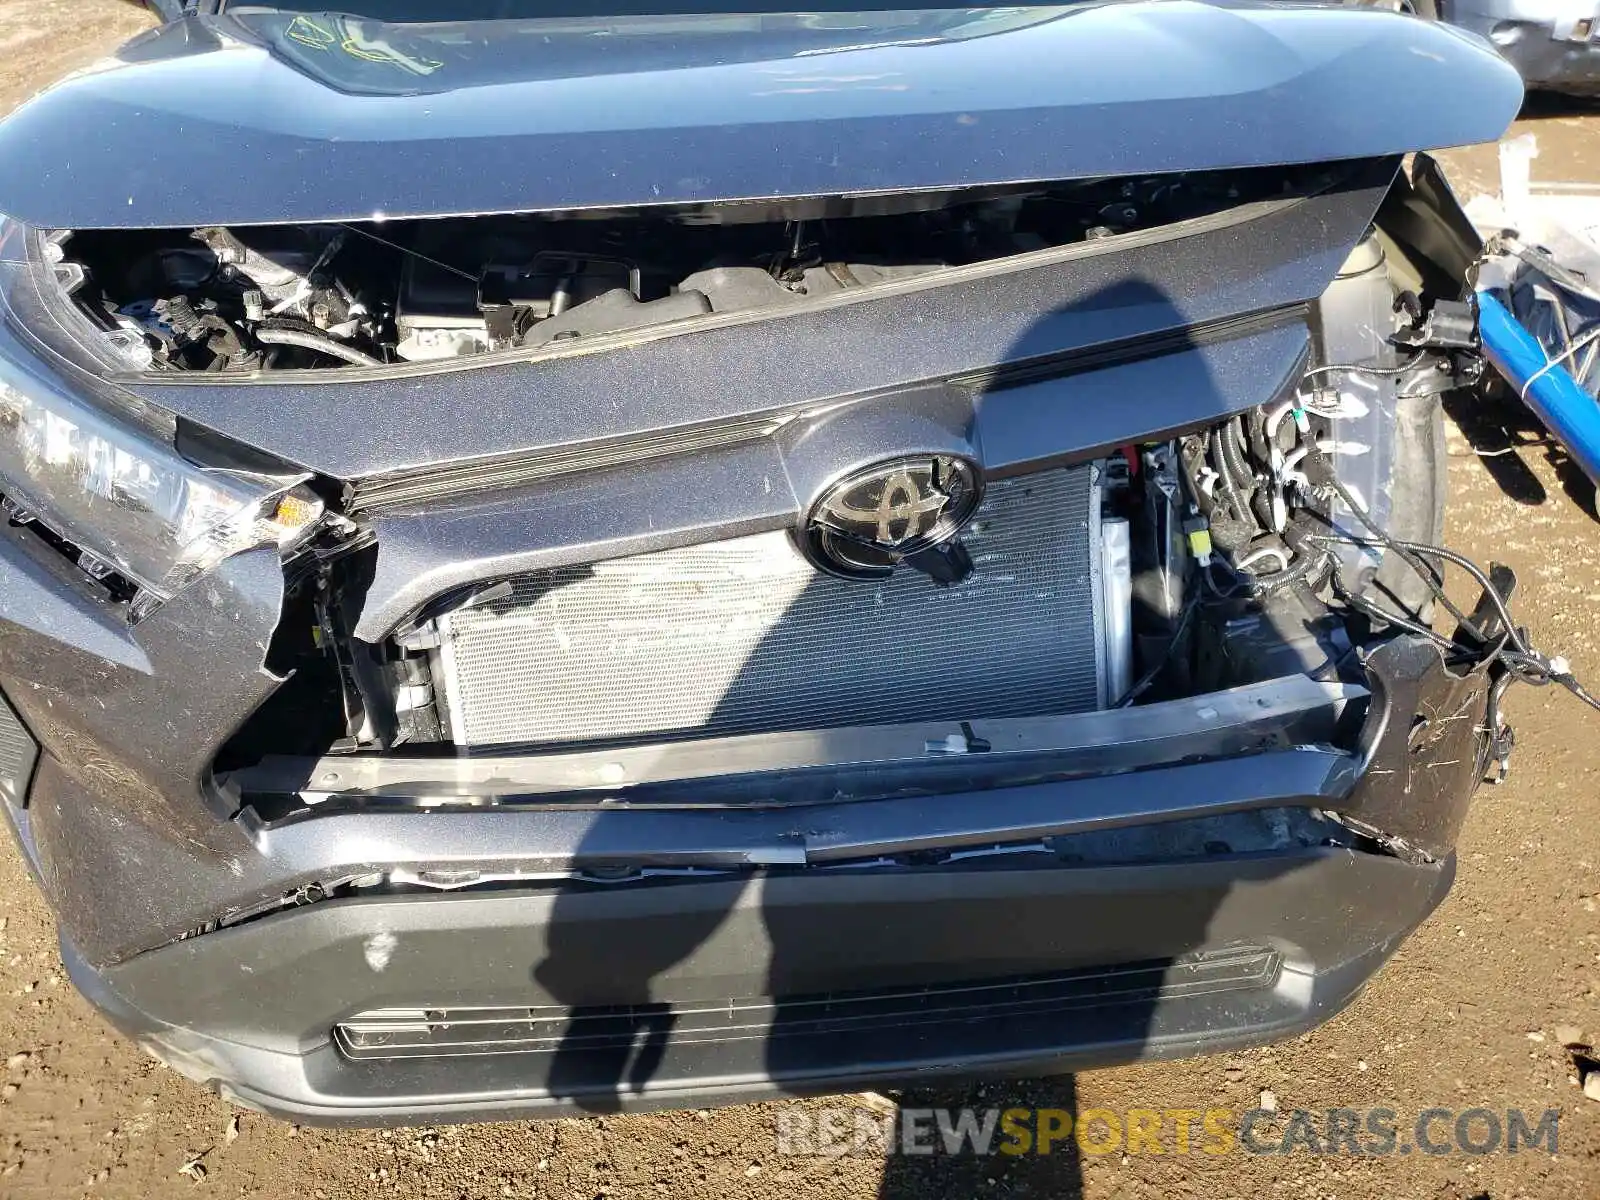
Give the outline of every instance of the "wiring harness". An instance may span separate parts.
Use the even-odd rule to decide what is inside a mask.
[[[1497,779],[1504,779],[1514,738],[1502,712],[1503,697],[1512,683],[1520,682],[1536,687],[1559,685],[1591,708],[1600,711],[1600,700],[1578,680],[1565,656],[1545,654],[1533,646],[1526,629],[1512,615],[1506,589],[1512,581],[1508,571],[1497,568],[1487,572],[1468,557],[1445,547],[1392,537],[1341,482],[1319,444],[1313,443],[1306,457],[1319,471],[1320,479],[1368,531],[1370,538],[1334,533],[1309,534],[1307,541],[1327,547],[1343,543],[1386,550],[1400,558],[1427,586],[1434,599],[1457,621],[1455,637],[1446,637],[1423,622],[1374,604],[1348,584],[1338,559],[1330,554],[1333,590],[1347,605],[1372,619],[1427,639],[1448,655],[1452,663],[1491,672],[1485,731],[1490,741],[1489,762],[1498,765]],[[1444,566],[1454,566],[1469,575],[1481,590],[1480,613],[1487,604],[1492,620],[1466,614],[1446,592]],[[1348,366],[1335,369],[1353,372],[1370,372],[1379,368]]]
[[[1397,379],[1398,398],[1443,391],[1459,378],[1457,366],[1423,348],[1396,365],[1336,364],[1311,368],[1293,397],[1183,440],[1184,479],[1192,509],[1206,520],[1224,555],[1198,554],[1193,558],[1201,587],[1191,590],[1172,643],[1179,642],[1200,606],[1262,601],[1288,588],[1329,589],[1350,611],[1362,614],[1378,628],[1394,628],[1425,639],[1440,649],[1454,669],[1487,671],[1490,681],[1484,727],[1485,751],[1480,766],[1504,779],[1514,738],[1503,712],[1504,695],[1513,683],[1560,687],[1598,711],[1600,700],[1578,680],[1566,658],[1541,652],[1512,614],[1508,595],[1515,581],[1508,569],[1496,566],[1487,571],[1466,556],[1445,547],[1391,535],[1363,497],[1337,472],[1334,456],[1343,447],[1357,455],[1367,448],[1340,441],[1336,429],[1341,418],[1366,416],[1368,410],[1356,388],[1313,388],[1314,381],[1328,377]],[[1457,621],[1453,637],[1440,633],[1418,616],[1416,604],[1401,610],[1373,599],[1369,576],[1353,582],[1341,546],[1394,555],[1420,579],[1429,598]],[[1452,567],[1466,573],[1483,592],[1475,612],[1469,615],[1446,593],[1445,571]],[[1155,663],[1117,704],[1130,704],[1153,684],[1165,663]],[[1335,501],[1353,517],[1354,523],[1333,517]]]

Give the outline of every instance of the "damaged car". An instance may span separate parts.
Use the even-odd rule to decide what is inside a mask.
[[[1489,42],[1517,69],[1528,89],[1585,97],[1600,95],[1600,13],[1591,0],[1342,0],[1349,4],[1412,15],[1419,19],[1447,22]]]
[[[1583,0],[1548,0],[1539,3],[1528,0],[1452,0],[1445,6],[1429,1],[1443,12],[1431,14],[1487,39],[1521,74],[1528,88],[1592,98],[1600,94],[1600,11]]]
[[[233,1101],[300,1121],[377,1125],[720,1102],[950,1076],[1035,1074],[1248,1045],[1305,1031],[1341,1009],[1447,892],[1469,797],[1511,754],[1501,700],[1512,681],[1578,686],[1506,610],[1512,579],[1442,548],[1446,460],[1439,398],[1483,369],[1466,279],[1481,248],[1426,150],[1497,138],[1519,108],[1521,81],[1489,48],[1436,25],[1372,10],[1139,0],[1045,8],[637,13],[365,3],[355,14],[237,5],[186,13],[21,107],[0,128],[0,805],[60,923],[63,959],[77,988],[150,1053]],[[1442,582],[1462,570],[1482,602],[1458,608]]]

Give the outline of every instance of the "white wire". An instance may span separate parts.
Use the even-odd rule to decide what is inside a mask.
[[[1530,376],[1521,389],[1520,398],[1525,401],[1531,388],[1540,377],[1585,347],[1600,340],[1600,324],[1575,341],[1568,339],[1567,348],[1554,358],[1547,359],[1546,363]]]
[[[1273,441],[1284,417],[1292,411],[1299,401],[1295,399],[1285,400],[1267,416],[1265,424],[1265,432],[1269,442]]]
[[[1246,570],[1256,562],[1267,557],[1276,557],[1280,564],[1280,570],[1287,570],[1290,564],[1290,558],[1282,549],[1272,546],[1268,546],[1257,549],[1234,564],[1236,570]]]

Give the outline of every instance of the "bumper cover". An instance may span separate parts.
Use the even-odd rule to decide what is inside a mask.
[[[236,1102],[299,1121],[369,1125],[694,1105],[974,1074],[1047,1074],[1143,1058],[1173,1057],[1263,1042],[1315,1026],[1340,1009],[1448,889],[1454,861],[1420,866],[1341,848],[1309,848],[1295,853],[1173,864],[840,874],[576,892],[339,901],[195,938],[95,973],[67,946],[64,953],[76,986],[151,1053]],[[836,1008],[865,988],[1033,975],[1137,959],[1154,961],[1160,984],[993,1017],[864,1018],[845,1028],[817,1026],[779,1000],[761,1030],[681,1031],[682,1002],[725,996],[830,995]],[[574,1010],[628,1003],[633,1036],[621,1045],[587,1046],[574,1019],[547,1049],[522,1053],[359,1060],[345,1055],[331,1037],[334,1023],[372,1005],[430,1007],[509,1002]],[[1243,945],[1271,948],[1279,967],[1254,984],[1194,992],[1182,984],[1196,959]]]
[[[307,862],[418,861],[450,852],[479,866],[515,851],[524,867],[587,864],[590,872],[461,893],[358,895],[289,909],[95,966],[67,939],[65,954],[77,986],[154,1055],[239,1102],[298,1120],[362,1125],[686,1105],[958,1075],[1051,1073],[1135,1059],[1185,1055],[1273,1040],[1319,1024],[1343,1006],[1447,891],[1454,867],[1450,850],[1479,769],[1475,742],[1484,678],[1450,676],[1431,647],[1401,639],[1380,649],[1368,664],[1373,697],[1355,755],[1309,746],[984,792],[784,809],[655,811],[558,808],[322,815],[258,832],[263,855],[240,868],[245,875]],[[359,1057],[340,1049],[335,1027],[376,1010],[436,1012],[522,1009],[516,1027],[539,1035],[515,1052]],[[963,1009],[958,993],[976,983],[1031,988],[1042,982],[1056,1002]],[[1204,832],[1241,815],[1283,828],[1274,850],[1235,849]],[[1271,969],[1202,986],[1219,955],[1270,956]],[[882,993],[925,988],[934,1010],[909,1021]],[[630,877],[599,883],[604,863],[634,863],[647,845],[661,861]],[[1390,853],[1344,833],[1320,842],[1300,829],[1339,831],[1342,825],[1377,833]],[[920,839],[903,836],[907,816],[924,826]],[[613,1036],[589,1037],[600,1016]]]

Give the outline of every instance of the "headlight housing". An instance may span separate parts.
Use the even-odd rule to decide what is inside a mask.
[[[0,491],[12,506],[12,519],[36,519],[61,538],[83,548],[79,563],[93,577],[117,571],[137,587],[129,617],[140,619],[229,556],[266,543],[287,547],[306,534],[323,514],[319,500],[302,486],[307,476],[198,466],[174,448],[175,422],[166,414],[142,411],[132,399],[119,406],[115,392],[91,373],[64,361],[27,335],[12,300],[21,289],[48,284],[24,258],[27,233],[0,217]]]

